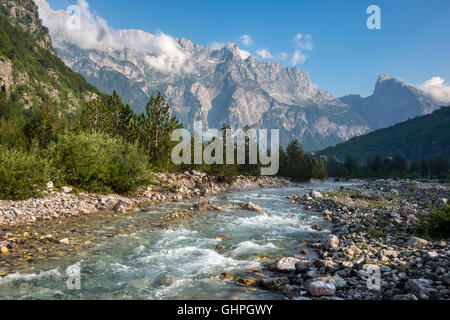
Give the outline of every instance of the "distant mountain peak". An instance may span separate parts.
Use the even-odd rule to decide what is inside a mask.
[[[350,105],[372,124],[373,128],[377,129],[390,126],[397,123],[422,115],[429,114],[440,107],[440,103],[415,86],[408,84],[401,79],[388,75],[383,74],[378,77],[373,94],[365,99],[357,96],[344,96],[340,100]]]

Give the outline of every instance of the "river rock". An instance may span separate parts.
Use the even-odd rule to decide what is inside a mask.
[[[301,262],[303,262],[304,261],[293,257],[284,257],[276,262],[274,266],[275,269],[282,272],[291,272],[296,270],[296,263]]]
[[[282,290],[284,295],[290,299],[297,297],[300,295],[300,286],[287,284],[283,286]]]
[[[295,268],[297,271],[302,273],[308,270],[312,267],[313,263],[312,261],[308,260],[300,260],[295,264]]]
[[[332,296],[336,293],[336,288],[334,284],[330,283],[317,279],[313,279],[306,282],[305,287],[308,292],[313,296],[317,297],[324,296]]]
[[[323,248],[327,250],[334,250],[338,248],[339,246],[340,241],[338,237],[335,235],[329,235],[327,239],[323,242]]]
[[[427,294],[428,290],[430,287],[433,281],[423,278],[419,279],[410,279],[406,282],[405,287],[405,289],[413,293],[419,294],[420,295]]]
[[[354,245],[352,245],[347,249],[347,253],[352,256],[358,256],[362,254],[363,252],[362,250],[357,247],[357,246],[353,244]]]
[[[313,192],[312,190],[309,194],[309,196],[314,199],[319,199],[323,198],[323,197],[322,193],[313,190]]]
[[[121,200],[119,200],[116,204],[113,209],[116,213],[125,213],[129,210],[126,209],[128,209],[125,203]]]
[[[259,285],[264,288],[271,290],[282,290],[284,285],[289,284],[290,280],[286,277],[278,277],[280,278],[275,278],[263,279],[259,280]]]
[[[58,243],[63,244],[69,244],[70,242],[68,238],[65,238],[58,241],[60,242]]]
[[[417,297],[413,294],[409,293],[407,294],[396,295],[391,299],[396,300],[418,300]]]
[[[248,204],[243,205],[243,208],[247,210],[257,212],[261,212],[263,211],[261,207],[251,202],[246,203]]]
[[[416,237],[411,237],[407,243],[407,245],[416,248],[422,248],[428,245],[429,244],[428,241],[421,238]]]
[[[434,251],[429,251],[431,252],[427,252],[425,255],[426,258],[429,259],[434,259],[438,257],[439,256],[438,253],[437,253]]]

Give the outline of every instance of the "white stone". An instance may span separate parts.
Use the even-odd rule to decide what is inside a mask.
[[[275,267],[278,271],[287,272],[295,271],[296,269],[296,263],[301,262],[302,262],[302,260],[292,257],[285,257],[279,260],[275,263]]]
[[[72,188],[68,187],[63,187],[61,188],[62,192],[67,194],[72,192]]]
[[[312,191],[308,194],[314,199],[319,199],[323,198],[323,196],[320,192],[316,191],[312,190],[314,191]]]
[[[327,250],[333,250],[338,248],[340,242],[338,237],[334,235],[330,235],[325,241],[323,245],[323,247]]]

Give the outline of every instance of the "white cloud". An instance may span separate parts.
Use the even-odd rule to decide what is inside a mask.
[[[427,94],[440,101],[446,103],[450,103],[450,85],[446,84],[444,79],[440,77],[436,76],[435,76],[421,84],[415,86],[419,89],[423,91]]]
[[[145,60],[149,66],[164,72],[183,71],[189,70],[187,63],[187,56],[174,37],[167,35],[162,32],[152,34],[138,30],[115,30],[109,26],[106,20],[92,13],[86,0],[78,0],[77,3],[80,9],[80,27],[75,29],[68,27],[67,22],[71,17],[65,10],[55,10],[51,9],[46,0],[36,0],[39,10],[40,16],[45,26],[49,28],[55,48],[66,42],[73,44],[83,49],[93,49],[105,51],[114,50],[122,50],[125,48],[131,49],[142,54]]]
[[[298,65],[302,64],[306,61],[307,57],[308,56],[304,55],[301,51],[296,51],[293,55],[291,59],[291,64],[295,66]]]
[[[272,59],[274,58],[270,51],[266,49],[260,49],[262,50],[258,50],[257,53],[258,56],[264,59]]]
[[[285,60],[288,58],[288,54],[284,52],[280,52],[282,53],[277,54],[277,56],[276,56],[278,60],[284,61]]]
[[[239,38],[242,43],[248,46],[251,46],[255,44],[253,40],[249,35],[245,34],[243,35]]]
[[[291,59],[291,64],[295,66],[299,65],[304,63],[308,57],[304,52],[305,51],[310,51],[314,49],[314,46],[312,42],[312,36],[308,34],[306,34],[298,33],[293,39],[296,49]]]

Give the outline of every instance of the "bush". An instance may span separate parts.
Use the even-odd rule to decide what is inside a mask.
[[[139,149],[138,145],[126,143],[122,140],[112,138],[102,134],[87,134],[83,133],[78,135],[63,135],[54,143],[49,146],[49,153],[54,166],[59,170],[61,179],[65,183],[77,188],[90,192],[110,192],[125,193],[131,190],[135,187],[143,185],[149,182],[150,178],[148,167],[148,159]]]
[[[33,149],[29,152],[25,152],[18,149],[10,149],[0,145],[0,199],[23,200],[28,198],[41,196],[46,183],[51,179],[51,169],[48,161],[40,156],[38,152]]]
[[[433,209],[431,213],[425,216],[424,221],[419,224],[418,228],[421,233],[428,237],[441,239],[445,239],[450,238],[450,205],[444,203],[443,206],[439,207]]]

